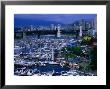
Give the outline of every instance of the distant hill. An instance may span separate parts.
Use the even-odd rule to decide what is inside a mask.
[[[32,25],[36,25],[40,26],[38,25],[42,26],[40,25],[45,26],[50,26],[52,24],[57,25],[58,24],[65,25],[63,24],[58,22],[52,21],[43,20],[29,19],[25,19],[15,18],[14,21],[14,26],[22,25],[23,26]]]

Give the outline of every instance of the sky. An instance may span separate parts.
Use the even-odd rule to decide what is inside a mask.
[[[14,17],[16,23],[16,20],[24,20],[28,19],[28,21],[31,20],[36,21],[34,20],[39,20],[44,21],[42,20],[49,21],[53,21],[58,22],[64,24],[69,24],[75,21],[82,19],[92,19],[96,17],[98,15],[94,14],[15,14]],[[24,22],[25,24],[25,21]]]

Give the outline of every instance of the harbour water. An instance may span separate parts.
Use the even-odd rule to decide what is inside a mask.
[[[95,75],[91,73],[87,73],[74,69],[72,69],[67,66],[62,66],[58,63],[54,62],[49,63],[51,62],[43,62],[39,63],[36,63],[38,64],[34,63],[32,65],[28,64],[29,65],[19,64],[15,64],[15,69],[17,70],[14,70],[14,74],[18,76],[31,76],[35,75],[40,76],[93,76]]]

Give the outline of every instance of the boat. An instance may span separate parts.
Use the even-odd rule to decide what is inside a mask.
[[[58,63],[53,61],[51,61],[47,63],[51,64],[60,64]]]

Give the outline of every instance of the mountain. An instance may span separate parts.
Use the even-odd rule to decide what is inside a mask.
[[[40,26],[38,25],[42,26],[40,25],[45,26],[50,26],[51,24],[58,25],[58,24],[65,25],[59,22],[51,21],[44,20],[40,20],[36,19],[38,20],[34,19],[26,19],[14,18],[14,26],[22,25],[23,26],[32,25],[36,25]]]

